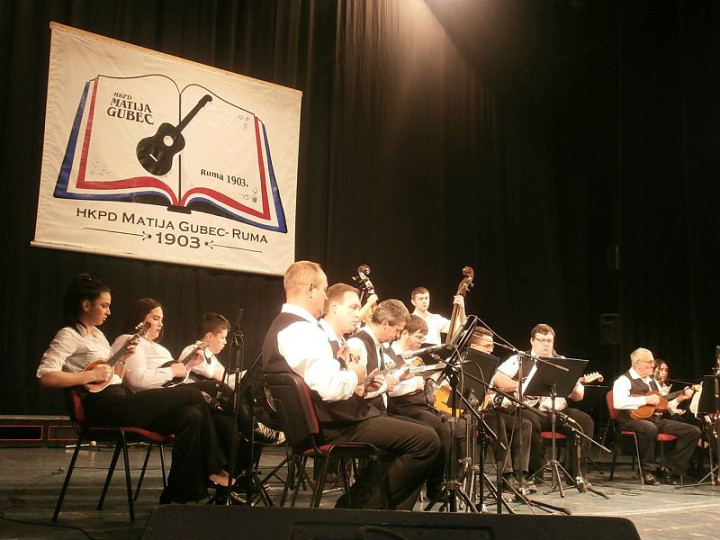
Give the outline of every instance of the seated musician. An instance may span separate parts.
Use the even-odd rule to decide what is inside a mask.
[[[525,389],[536,372],[536,357],[553,357],[556,333],[553,328],[546,324],[538,324],[530,332],[531,353],[523,355],[521,372],[518,355],[513,355],[500,365],[493,379],[493,384],[501,388],[511,388],[517,390],[521,379]],[[538,477],[542,476],[544,445],[541,432],[551,430],[551,414],[542,418],[523,408],[521,415],[529,420],[533,426],[530,449],[530,468]],[[582,458],[579,471],[577,465],[577,451],[575,441],[570,444],[566,457],[565,467],[575,481],[579,489],[588,484],[585,478],[586,472],[589,443],[585,438],[577,443],[581,446]],[[569,407],[566,398],[560,397],[555,399],[555,409],[571,419],[575,423],[574,427],[579,427],[586,436],[592,438],[594,431],[594,423],[589,415],[578,409]],[[552,406],[552,398],[546,396],[538,397],[522,395],[526,404],[548,412]],[[574,401],[581,401],[584,396],[584,386],[579,380],[568,398]],[[573,437],[573,432],[566,422],[559,421],[556,426],[557,431],[569,437]]]
[[[368,324],[348,339],[346,345],[350,356],[357,359],[358,364],[366,366],[367,373],[377,370],[387,374],[389,370],[383,353],[383,345],[395,340],[404,328],[409,315],[407,308],[399,300],[389,299],[379,303],[372,315]],[[393,378],[383,375],[382,385],[377,389],[365,393],[364,398],[370,401],[383,414],[387,414],[387,391],[392,389],[397,381]]]
[[[450,332],[450,328],[451,320],[446,318],[439,314],[429,312],[430,298],[430,294],[427,288],[423,287],[416,287],[411,293],[411,303],[416,309],[411,313],[418,316],[424,320],[428,327],[428,331],[425,343],[429,345],[436,345],[441,344],[441,333],[446,333]],[[458,315],[456,325],[452,330],[454,334],[466,320],[464,297],[458,293],[453,300],[453,304],[458,307]]]
[[[381,415],[376,407],[356,394],[360,382],[364,382],[367,376],[366,366],[354,361],[347,362],[344,368],[334,356],[326,334],[318,324],[317,317],[322,315],[326,299],[327,279],[319,264],[307,261],[299,261],[290,266],[284,275],[286,302],[266,334],[263,349],[263,368],[265,373],[295,373],[303,378],[310,390],[324,438],[328,442],[339,441],[371,443],[385,452],[383,479],[373,482],[371,477],[372,467],[360,471],[352,488],[353,506],[364,508],[382,508],[380,485],[385,484],[388,488],[392,507],[399,509],[412,510],[425,478],[438,452],[440,443],[434,431],[428,427]],[[386,325],[398,333],[405,325],[404,317],[401,322]],[[335,506],[344,506],[348,503],[343,495]],[[378,387],[370,381],[370,389]]]
[[[198,361],[191,361],[187,364],[190,369],[183,383],[191,384],[212,395],[216,395],[219,388],[224,398],[229,398],[231,391],[235,386],[235,376],[228,376],[223,365],[216,356],[224,349],[227,342],[228,333],[231,327],[230,322],[221,314],[209,312],[203,315],[198,326],[198,341],[184,348],[178,357],[181,361],[193,355],[198,357]],[[253,441],[260,444],[273,445],[282,445],[286,439],[284,433],[271,428],[253,417],[245,400],[243,398],[238,417],[238,428],[242,433],[249,434],[251,426],[253,431]],[[264,422],[268,420],[259,415]],[[258,450],[257,456],[261,455]]]
[[[111,292],[109,286],[87,274],[80,274],[70,283],[63,300],[64,327],[60,329],[44,354],[36,374],[43,386],[62,388],[78,387],[88,421],[92,424],[107,424],[134,426],[175,436],[172,452],[173,457],[166,487],[159,498],[161,503],[196,501],[206,497],[207,480],[224,485],[228,485],[229,479],[220,462],[206,450],[213,445],[214,431],[209,410],[199,390],[189,387],[151,390],[134,394],[122,380],[126,363],[136,347],[137,337],[127,336],[117,348],[119,361],[113,367],[106,362],[95,363],[111,358],[111,347],[99,327],[110,314]],[[105,388],[91,393],[81,386],[91,383],[107,383]]]
[[[656,406],[660,403],[659,387],[652,376],[655,361],[651,350],[639,348],[631,353],[632,367],[617,379],[613,386],[613,406],[620,411],[619,429],[634,431],[637,435],[640,458],[645,484],[659,485],[658,476],[664,481],[674,483],[678,476],[687,472],[691,458],[701,433],[699,427],[668,418],[666,414],[652,414],[647,420],[631,418],[630,411],[635,411],[647,405]],[[663,469],[655,462],[655,448],[658,433],[665,433],[678,437],[671,452],[667,456],[667,463],[663,464],[668,469]],[[677,397],[675,401],[679,403],[690,399],[691,391]]]
[[[394,361],[399,370],[392,374],[400,379],[388,393],[388,412],[392,415],[414,419],[433,428],[441,440],[441,448],[434,465],[431,469],[426,484],[426,492],[429,499],[434,500],[440,494],[447,459],[450,454],[452,441],[448,413],[440,411],[429,405],[425,390],[426,379],[421,375],[411,376],[409,371],[403,371],[412,365],[412,359],[405,360],[402,355],[404,352],[417,350],[423,345],[427,330],[427,325],[423,319],[415,315],[411,315],[409,320],[399,337],[384,353]],[[464,420],[460,419],[456,424],[456,444],[466,438],[466,428]],[[459,457],[465,451],[456,453]]]
[[[502,470],[505,487],[508,491],[517,492],[522,489],[530,493],[537,491],[533,481],[529,476],[530,443],[533,427],[531,421],[519,415],[503,413],[499,408],[493,411],[489,407],[483,409],[483,419],[498,437],[498,442],[503,444],[505,451],[500,444],[495,444],[495,457],[497,464]],[[477,327],[473,332],[467,346],[473,349],[488,354],[492,354],[494,347],[493,333],[485,328]],[[495,393],[489,391],[484,403],[492,404]],[[499,389],[505,391],[504,387]]]

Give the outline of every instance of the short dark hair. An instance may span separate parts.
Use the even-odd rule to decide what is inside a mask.
[[[94,278],[88,273],[81,273],[74,277],[69,284],[63,297],[62,305],[63,323],[66,326],[72,326],[80,324],[81,305],[84,300],[92,301],[96,300],[103,293],[111,293],[111,288],[98,279]]]
[[[555,337],[555,332],[553,328],[548,324],[540,323],[533,327],[530,333],[530,339],[534,339],[537,334],[551,334]]]
[[[408,332],[408,334],[412,334],[418,331],[422,331],[423,333],[427,334],[428,330],[428,326],[424,319],[411,313],[408,319],[404,330]]]
[[[230,330],[231,325],[227,318],[220,314],[212,312],[209,312],[204,314],[200,321],[198,326],[199,338],[203,337],[208,333],[218,334],[224,330]]]
[[[137,325],[142,322],[149,313],[154,309],[158,307],[162,308],[161,303],[152,298],[147,297],[136,300],[131,306],[128,315],[122,328],[122,334],[135,334]],[[161,328],[156,342],[162,339],[164,332],[164,328]]]

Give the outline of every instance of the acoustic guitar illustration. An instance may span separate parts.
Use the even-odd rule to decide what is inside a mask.
[[[184,148],[185,142],[182,131],[205,105],[212,100],[212,96],[205,94],[195,106],[181,121],[177,126],[167,123],[162,123],[154,135],[141,140],[136,147],[136,153],[139,161],[145,170],[154,175],[158,176],[167,174],[172,167],[174,156]]]

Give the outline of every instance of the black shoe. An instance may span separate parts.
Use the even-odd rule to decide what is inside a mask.
[[[504,493],[517,495],[519,493],[523,495],[525,491],[521,483],[513,476],[503,477],[503,486],[502,488]]]
[[[521,485],[525,492],[529,494],[536,493],[538,490],[534,482],[531,478],[523,478],[521,482]]]
[[[660,485],[660,483],[656,477],[651,473],[647,472],[643,473],[643,475],[644,485],[656,486]]]
[[[253,439],[255,443],[269,445],[281,445],[285,443],[285,435],[283,432],[275,430],[259,422],[258,422],[254,429],[254,437]]]
[[[657,478],[662,484],[669,485],[678,485],[682,483],[682,480],[680,475],[672,471],[666,467],[663,467],[658,470],[656,474]]]

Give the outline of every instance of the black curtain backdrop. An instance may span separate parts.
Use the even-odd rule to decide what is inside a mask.
[[[432,310],[447,314],[464,265],[473,266],[477,276],[466,306],[519,347],[527,347],[530,327],[541,321],[556,327],[560,353],[591,360],[590,367],[611,379],[627,366],[629,351],[645,345],[670,362],[675,376],[692,379],[709,370],[718,341],[717,222],[720,89],[718,78],[720,6],[710,1],[478,0],[214,0],[7,0],[0,3],[0,176],[6,205],[0,216],[2,316],[0,414],[63,413],[60,393],[39,389],[34,374],[39,358],[60,324],[60,298],[71,276],[86,270],[113,286],[113,314],[103,330],[113,340],[133,299],[150,295],[165,304],[165,345],[175,353],[194,338],[195,323],[204,311],[219,311],[232,320],[243,307],[247,363],[256,356],[266,328],[283,301],[281,278],[33,248],[46,99],[50,20],[303,91],[298,187],[296,258],[316,260],[325,266],[330,282],[348,281],[362,262],[372,266],[371,278],[381,298],[397,297],[409,304],[409,290],[421,284],[432,290]],[[618,312],[622,328],[600,327],[600,315]],[[616,332],[618,344],[601,344]]]

